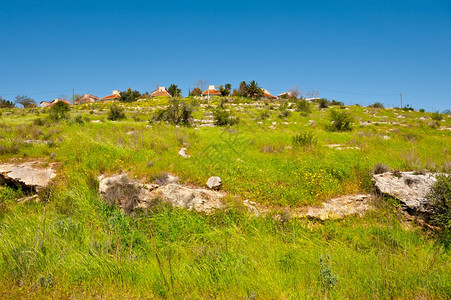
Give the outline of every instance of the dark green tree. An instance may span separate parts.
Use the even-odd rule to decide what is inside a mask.
[[[190,92],[190,96],[200,96],[202,94],[202,90],[200,88],[196,87]]]
[[[168,89],[168,92],[171,96],[176,98],[181,96],[181,92],[182,90],[178,88],[178,86],[174,84],[171,84]]]
[[[61,119],[67,119],[69,115],[70,107],[67,103],[60,101],[58,102],[50,108],[50,118],[53,120],[57,121]]]
[[[11,101],[7,101],[9,100],[3,99],[0,95],[0,108],[14,108],[15,106],[15,104]]]
[[[136,90],[132,91],[132,90],[130,87],[126,90],[128,91],[120,92],[120,96],[119,101],[124,102],[133,102],[138,100],[141,96],[141,94]]]
[[[258,83],[253,80],[254,81],[250,81],[247,85],[247,97],[253,98],[254,99],[259,98],[263,96],[263,89],[260,87],[259,87]]]

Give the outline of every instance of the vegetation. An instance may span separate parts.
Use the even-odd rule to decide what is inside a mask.
[[[219,126],[236,125],[239,121],[239,119],[234,116],[233,116],[231,112],[221,107],[218,107],[213,113],[214,121],[214,125]]]
[[[329,116],[330,122],[326,127],[328,131],[335,131],[340,132],[347,131],[351,131],[352,129],[353,118],[350,115],[350,114],[344,111],[330,110]]]
[[[190,92],[189,96],[201,96],[203,91],[200,88],[196,87]]]
[[[57,103],[53,105],[50,109],[50,118],[55,121],[56,121],[63,119],[67,119],[69,117],[70,107],[67,103],[60,101],[57,102]]]
[[[193,120],[192,115],[193,111],[192,107],[188,104],[182,101],[175,99],[170,100],[170,105],[166,109],[162,109],[156,112],[154,117],[156,121],[163,121],[167,122],[171,124],[179,125],[190,126]]]
[[[133,91],[130,87],[127,90],[127,91],[120,92],[120,96],[119,101],[128,103],[137,101],[141,96],[140,92],[136,90]]]
[[[311,113],[311,107],[308,101],[304,100],[301,100],[296,102],[296,111],[300,111],[303,116],[306,116]]]
[[[15,103],[18,104],[22,105],[25,108],[30,108],[37,107],[35,100],[27,96],[23,95],[18,95],[17,97],[16,95]]]
[[[168,92],[171,96],[176,98],[181,96],[181,94],[182,90],[176,85],[175,84],[171,84],[168,89]]]
[[[0,108],[14,108],[15,106],[15,104],[11,101],[9,101],[0,97]]]
[[[112,105],[109,110],[108,115],[108,120],[115,121],[125,119],[126,117],[125,111],[123,107],[116,105]]]
[[[401,171],[423,169],[444,173],[451,168],[450,131],[442,129],[451,125],[451,118],[445,116],[439,128],[429,126],[430,113],[351,106],[341,111],[354,118],[353,131],[327,131],[323,126],[331,112],[321,110],[318,103],[311,103],[308,118],[295,112],[280,121],[280,103],[267,103],[249,98],[235,97],[221,108],[241,120],[235,127],[200,127],[201,121],[209,121],[214,113],[204,100],[196,100],[200,104],[194,111],[185,99],[172,100],[163,97],[135,102],[121,102],[121,106],[129,118],[121,122],[106,122],[112,104],[107,102],[78,105],[71,109],[69,116],[91,121],[79,127],[72,122],[48,122],[48,109],[3,108],[0,123],[0,158],[1,162],[37,160],[46,165],[54,162],[58,175],[50,189],[40,192],[41,201],[17,202],[26,192],[4,185],[0,189],[0,297],[5,298],[118,298],[320,299],[372,298],[381,299],[445,299],[449,298],[451,261],[449,247],[437,240],[430,230],[408,220],[398,212],[396,203],[377,198],[373,210],[362,217],[355,216],[340,220],[317,220],[291,217],[282,212],[303,210],[336,196],[371,192],[371,175],[377,163]],[[204,186],[209,177],[215,175],[221,177],[229,208],[206,215],[157,203],[146,211],[137,210],[126,214],[114,204],[125,200],[131,208],[137,192],[125,180],[120,188],[101,198],[97,190],[97,176],[122,173],[144,179],[148,183],[166,180],[162,174],[169,173],[179,176],[181,182],[194,186]],[[274,210],[258,217],[250,216],[242,203],[245,199]],[[176,154],[181,147],[187,147],[191,156],[188,160]],[[190,120],[191,126],[175,126],[180,119]],[[147,123],[151,115],[160,116],[161,122]],[[220,107],[220,99],[210,99],[211,106]],[[53,141],[51,143],[26,143],[27,140]],[[343,145],[343,149],[331,148],[331,144]]]
[[[438,176],[437,181],[434,185],[428,197],[429,197],[434,213],[433,218],[432,216],[434,225],[441,227],[449,234],[448,241],[449,246],[451,246],[451,181],[451,175],[448,174]]]

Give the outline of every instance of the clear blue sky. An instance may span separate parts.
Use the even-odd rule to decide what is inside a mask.
[[[25,94],[37,100],[52,100],[62,93],[71,96],[73,87],[76,93],[91,93],[101,97],[110,94],[113,89],[125,90],[129,86],[142,92],[153,90],[157,82],[161,85],[178,84],[185,95],[199,77],[214,85],[229,83],[235,88],[241,81],[255,80],[275,95],[295,86],[306,93],[318,87],[320,96],[353,104],[357,103],[365,105],[379,101],[389,106],[400,104],[399,93],[404,94],[403,103],[428,110],[451,109],[451,1],[417,0],[275,1],[129,1],[0,0],[0,95],[11,100],[18,94]]]

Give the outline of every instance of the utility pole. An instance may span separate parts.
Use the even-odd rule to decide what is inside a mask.
[[[402,104],[402,96],[403,96],[401,92],[400,95],[401,109],[403,107]]]
[[[74,98],[74,89],[73,87],[73,92],[72,103],[73,103],[75,99]]]

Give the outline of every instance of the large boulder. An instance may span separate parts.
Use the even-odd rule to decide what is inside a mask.
[[[396,172],[394,173],[389,172],[381,174],[374,174],[372,180],[378,192],[388,195],[397,199],[406,207],[408,211],[423,214],[431,214],[432,210],[429,204],[427,197],[428,194],[431,190],[432,185],[436,182],[436,174],[414,174],[414,172]]]
[[[41,164],[38,162],[26,162],[24,163],[16,164],[10,163],[4,164],[0,164],[0,184],[12,184],[27,190],[31,190],[33,192],[37,192],[48,185],[50,181],[57,175],[51,167],[43,168],[39,166]]]
[[[109,177],[99,177],[99,192],[107,202],[120,206],[124,211],[129,212],[139,208],[147,208],[156,204],[158,200],[169,203],[176,207],[207,213],[212,213],[214,210],[223,208],[222,199],[224,195],[223,193],[201,188],[191,187],[179,184],[174,181],[164,182],[161,184],[144,184],[137,180],[131,180],[126,175],[122,174]],[[172,176],[171,178],[177,178]]]

